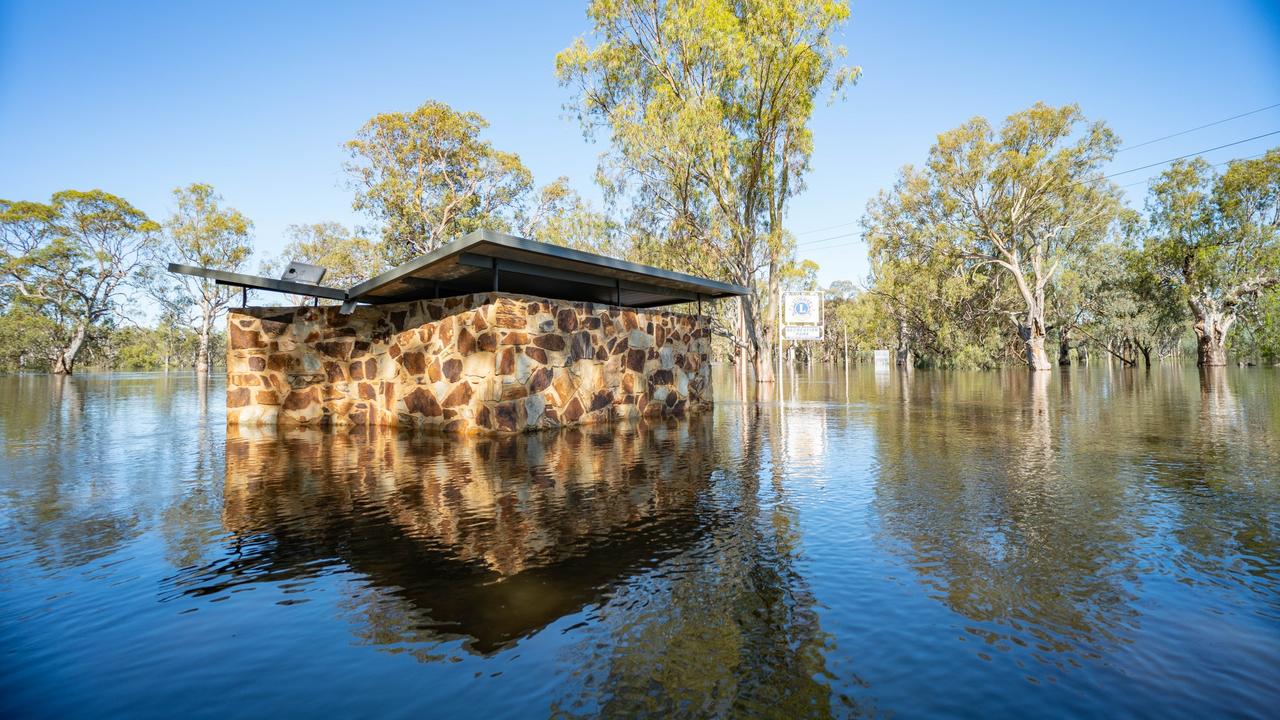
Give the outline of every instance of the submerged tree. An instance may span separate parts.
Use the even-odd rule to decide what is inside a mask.
[[[1219,367],[1227,364],[1226,340],[1240,313],[1254,303],[1264,290],[1280,284],[1280,149],[1273,149],[1261,158],[1232,162],[1224,174],[1216,175],[1205,160],[1179,161],[1163,173],[1151,187],[1147,207],[1150,219],[1144,248],[1152,269],[1183,298],[1191,312],[1198,346],[1197,364],[1204,367]]]
[[[774,330],[764,307],[778,293],[781,270],[789,255],[783,224],[787,203],[802,187],[813,144],[808,123],[818,96],[829,89],[837,91],[857,76],[857,70],[837,66],[845,51],[833,39],[848,17],[848,3],[812,0],[769,0],[688,2],[593,1],[588,7],[594,45],[581,38],[556,57],[560,82],[576,87],[578,115],[585,128],[607,130],[613,147],[601,166],[610,191],[630,198],[641,244],[658,243],[667,264],[697,261],[691,266],[752,289],[742,301],[736,342],[741,360],[753,363],[758,381],[770,381]]]
[[[949,257],[956,265],[976,271],[986,265],[997,270],[983,275],[991,283],[1008,282],[1016,292],[1019,308],[1005,310],[1015,323],[1027,365],[1032,371],[1047,371],[1052,367],[1045,352],[1049,292],[1065,259],[1087,250],[1106,236],[1119,209],[1117,189],[1100,177],[1100,167],[1114,155],[1118,140],[1103,123],[1088,123],[1076,104],[1055,108],[1040,103],[1009,117],[998,131],[981,117],[940,135],[922,172],[905,171],[897,190],[897,205],[917,231],[905,237],[909,254],[925,253]]]
[[[223,198],[208,184],[195,183],[173,190],[175,209],[165,224],[167,240],[163,250],[171,261],[183,264],[229,271],[240,270],[252,254],[250,231],[253,224],[239,211],[222,205]],[[210,367],[210,339],[215,323],[237,293],[235,288],[216,284],[212,280],[185,275],[173,275],[160,277],[152,295],[173,314],[185,315],[188,308],[195,312],[195,325],[199,339],[195,367],[199,375],[207,374]],[[171,282],[181,288],[181,292],[172,292]]]
[[[92,328],[110,317],[154,247],[158,225],[123,199],[100,190],[81,191],[67,190],[53,194],[50,203],[0,200],[0,284],[13,304],[46,318],[41,321],[24,320],[23,326],[53,333],[43,344],[53,348],[48,366],[56,374],[70,374]]]

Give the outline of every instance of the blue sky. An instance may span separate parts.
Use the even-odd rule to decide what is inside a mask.
[[[519,154],[541,183],[566,174],[583,194],[599,197],[590,180],[602,146],[589,144],[562,108],[570,95],[554,81],[553,55],[588,29],[584,2],[440,3],[128,3],[0,2],[0,198],[42,200],[59,189],[98,187],[123,196],[159,220],[169,213],[172,188],[195,181],[212,182],[230,204],[254,219],[260,256],[279,252],[285,225],[326,220],[358,224],[341,170],[343,143],[375,112],[412,109],[429,98],[486,116],[494,145]],[[863,66],[864,77],[841,104],[820,107],[813,120],[816,144],[807,190],[792,204],[788,226],[799,235],[803,255],[821,264],[820,280],[862,279],[868,267],[856,224],[869,197],[892,181],[901,164],[921,161],[936,134],[978,114],[997,119],[1040,100],[1052,103],[1080,102],[1089,117],[1105,119],[1130,145],[1280,102],[1280,2],[1063,2],[954,3],[856,2],[845,39],[851,63]],[[1280,108],[1120,154],[1111,170],[1119,171],[1280,129]],[[1212,162],[1256,154],[1280,143],[1280,135],[1208,154]],[[1159,169],[1126,174],[1116,182],[1139,183]],[[1142,184],[1127,189],[1141,198]]]

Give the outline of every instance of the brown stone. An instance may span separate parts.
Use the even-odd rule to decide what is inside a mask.
[[[529,343],[529,337],[527,333],[518,331],[511,331],[504,334],[501,340],[501,345],[524,345]]]
[[[363,399],[370,400],[376,399],[376,392],[373,386],[367,382],[361,382],[358,386],[359,397]]]
[[[515,349],[509,347],[504,349],[499,353],[496,371],[497,375],[509,375],[515,372]]]
[[[392,344],[388,350],[388,354],[393,360],[399,357],[402,351],[398,345]]]
[[[674,379],[672,371],[659,369],[652,372],[649,377],[649,382],[654,385],[668,385],[672,384]]]
[[[339,364],[335,362],[325,362],[324,367],[328,383],[342,382],[346,380],[346,376],[343,367]]]
[[[557,326],[561,332],[567,333],[572,332],[577,329],[578,323],[578,319],[577,314],[571,309],[565,308],[558,311],[556,317]]]
[[[629,349],[626,354],[626,359],[625,364],[628,369],[637,372],[643,372],[646,359],[646,354],[644,350],[638,349]]]
[[[325,355],[334,359],[345,360],[349,358],[353,343],[349,340],[333,340],[314,343],[316,350]]]
[[[279,400],[278,395],[274,391],[268,390],[262,390],[255,393],[255,403],[259,405],[279,405]]]
[[[456,385],[445,398],[442,404],[445,408],[454,408],[468,404],[472,397],[473,393],[470,383],[463,382]]]
[[[267,366],[270,370],[277,371],[285,371],[290,370],[295,366],[295,361],[292,355],[285,353],[276,353],[270,355],[267,360]]]
[[[432,394],[423,387],[418,387],[404,397],[406,409],[411,413],[422,415],[428,417],[437,417],[442,415],[442,409],[440,404]]]
[[[348,370],[351,380],[360,380],[365,379],[364,368],[364,363],[361,361],[355,361],[349,364]]]
[[[545,334],[533,338],[533,344],[543,349],[551,351],[563,351],[566,346],[565,341],[563,336],[556,334]]]
[[[229,326],[229,345],[231,350],[254,349],[265,347],[266,343],[261,340],[260,334],[257,331],[241,329],[237,324],[231,323]]]
[[[520,410],[524,403],[516,402],[502,402],[495,405],[493,409],[497,429],[502,431],[513,432],[519,427],[519,421]]]
[[[570,423],[575,422],[583,415],[584,409],[579,399],[575,396],[569,402],[565,407],[562,414],[563,421]]]
[[[529,392],[536,393],[540,392],[548,387],[552,384],[553,374],[552,369],[545,367],[537,369],[532,373],[528,382]]]
[[[594,394],[591,401],[590,411],[595,411],[611,405],[614,399],[612,391],[608,389],[601,389]]]
[[[526,324],[524,313],[513,307],[505,307],[500,305],[496,310],[495,315],[495,324],[500,328],[523,329]]]
[[[248,405],[250,400],[250,390],[246,387],[238,387],[236,388],[227,390],[226,405],[229,408],[236,408]]]
[[[488,328],[488,324],[484,317],[483,311],[475,311],[472,316],[472,326],[477,331],[482,331]]]
[[[470,354],[476,350],[476,339],[474,335],[464,327],[459,330],[457,340],[457,351],[461,354]]]
[[[398,360],[405,372],[412,376],[422,375],[426,369],[426,356],[421,352],[416,351],[404,353]]]
[[[266,359],[260,356],[253,356],[248,358],[248,365],[250,370],[255,371],[263,371],[266,367]]]
[[[477,349],[483,352],[493,352],[496,348],[497,343],[495,333],[491,332],[485,332],[478,336],[477,341]]]
[[[317,402],[318,402],[318,394],[314,387],[310,387],[306,389],[292,392],[287,395],[281,406],[286,410],[301,410]]]
[[[375,379],[377,375],[378,363],[374,358],[367,358],[364,362],[364,374],[367,379]]]
[[[443,363],[441,367],[442,377],[450,382],[456,382],[461,375],[462,363],[458,358],[450,358]]]
[[[608,360],[609,354],[603,346],[596,347],[595,359],[600,362],[604,362]]]
[[[542,364],[546,364],[548,360],[546,352],[542,349],[535,346],[528,346],[523,349],[526,355]]]

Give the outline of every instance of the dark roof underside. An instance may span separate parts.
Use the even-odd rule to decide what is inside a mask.
[[[491,291],[635,307],[650,307],[746,294],[746,288],[489,231],[477,231],[349,289],[348,301],[377,304]]]

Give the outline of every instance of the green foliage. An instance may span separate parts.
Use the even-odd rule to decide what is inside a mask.
[[[476,112],[457,112],[442,102],[430,101],[411,112],[382,113],[369,120],[346,146],[351,159],[345,166],[357,193],[353,208],[367,213],[378,222],[392,260],[396,262],[431,250],[460,235],[481,228],[507,230],[511,226],[505,213],[512,210],[532,186],[532,175],[515,154],[497,150],[480,136],[489,123]]]
[[[165,224],[164,254],[170,262],[228,271],[238,271],[246,264],[252,252],[251,221],[237,210],[223,206],[223,198],[208,184],[195,183],[173,190],[175,209]],[[195,364],[198,370],[208,370],[210,352],[209,345],[215,323],[238,292],[236,288],[219,285],[208,279],[167,273],[156,267],[148,277],[151,294],[170,315],[185,321],[190,313],[200,341]]]
[[[870,203],[864,223],[873,263],[873,291],[883,295],[899,327],[899,348],[906,344],[945,360],[963,348],[965,363],[987,364],[999,361],[1012,345],[1020,343],[1027,363],[1035,370],[1050,367],[1043,349],[1057,276],[1062,268],[1104,239],[1120,215],[1117,188],[1101,179],[1101,167],[1113,156],[1118,141],[1103,123],[1088,123],[1076,105],[1054,108],[1040,103],[1007,118],[999,131],[979,117],[940,135],[923,170],[905,167],[892,191],[884,192]],[[991,333],[991,325],[1000,319],[1012,321],[1004,333]]]
[[[158,225],[123,199],[100,190],[82,191],[69,190],[55,193],[48,204],[25,201],[0,201],[0,282],[9,309],[42,316],[44,321],[20,323],[33,333],[29,343],[47,354],[46,361],[53,372],[71,373],[80,350],[92,329],[111,317],[128,287],[136,283],[144,263],[152,262]]]
[[[638,253],[650,261],[747,285],[754,292],[745,300],[736,342],[756,360],[757,377],[767,377],[769,342],[760,281],[768,282],[768,296],[776,296],[789,241],[782,228],[787,203],[802,188],[813,142],[808,125],[818,94],[839,92],[858,75],[858,69],[837,67],[845,52],[833,39],[849,15],[848,3],[811,0],[688,1],[594,0],[587,9],[593,25],[591,39],[581,38],[555,58],[560,81],[576,89],[575,109],[586,131],[607,130],[612,145],[599,170],[610,200],[630,204],[628,225],[635,237]]]
[[[1151,186],[1147,203],[1149,222],[1143,239],[1145,255],[1153,273],[1190,307],[1199,344],[1201,364],[1225,365],[1225,344],[1230,329],[1242,312],[1248,312],[1261,293],[1280,284],[1280,149],[1273,149],[1260,159],[1233,161],[1225,172],[1217,176],[1204,160],[1180,161],[1161,174]]]
[[[337,222],[321,222],[304,225],[290,225],[284,232],[289,241],[280,259],[267,265],[266,272],[277,273],[291,261],[299,261],[321,266],[328,269],[321,284],[331,287],[347,289],[389,268],[382,244],[352,232]]]

